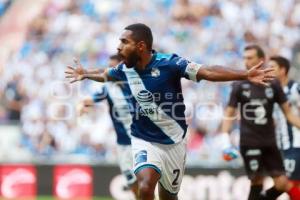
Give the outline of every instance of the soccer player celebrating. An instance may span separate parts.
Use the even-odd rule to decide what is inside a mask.
[[[293,115],[287,101],[286,97],[281,88],[279,81],[275,80],[266,86],[257,85],[247,81],[234,82],[228,105],[226,109],[223,123],[221,128],[225,138],[231,128],[237,108],[239,108],[241,119],[240,132],[240,152],[243,158],[246,171],[251,182],[251,188],[248,200],[268,200],[275,199],[285,191],[290,193],[292,190],[288,186],[288,180],[285,174],[282,157],[276,143],[275,131],[272,114],[273,112],[273,107],[275,103],[279,104],[287,120],[296,127],[300,127],[300,118]],[[253,66],[265,60],[265,55],[261,47],[254,45],[250,45],[245,48],[244,55],[244,59],[247,69],[252,69]],[[273,177],[275,185],[264,193],[266,194],[261,194],[265,174]]]
[[[104,85],[101,92],[97,92],[90,98],[85,99],[79,104],[78,109],[80,115],[87,112],[87,108],[92,106],[96,103],[107,99],[109,107],[109,112],[116,132],[117,138],[117,150],[119,165],[122,173],[125,177],[127,181],[128,186],[137,198],[137,191],[138,193],[136,178],[132,170],[133,164],[131,148],[131,131],[130,127],[132,122],[132,117],[130,111],[130,105],[121,85],[119,84],[114,84],[110,82]],[[116,55],[110,56],[109,65],[111,67],[117,66],[121,61],[120,56]]]
[[[290,193],[291,199],[300,199],[300,194],[299,190],[300,186],[300,129],[290,124],[286,119],[284,115],[281,110],[276,106],[274,112],[274,116],[278,141],[279,148],[282,150],[284,159],[285,169],[290,180],[289,187],[292,188],[295,186],[299,189],[293,189]],[[300,116],[300,87],[299,83],[289,79],[288,74],[290,68],[290,64],[289,60],[284,57],[280,56],[274,56],[270,58],[269,65],[274,67],[277,77],[280,82],[284,92],[288,100],[290,106],[294,114]]]
[[[191,62],[174,54],[162,54],[152,50],[152,45],[153,39],[151,29],[144,24],[137,23],[127,26],[120,37],[120,43],[118,47],[118,52],[122,57],[123,63],[119,64],[116,68],[110,69],[100,74],[92,73],[92,70],[85,70],[82,66],[72,67],[68,67],[66,74],[66,78],[70,78],[72,82],[89,79],[101,82],[110,81],[123,81],[124,87],[128,96],[130,96],[131,104],[134,109],[131,128],[132,132],[132,149],[134,160],[134,171],[137,177],[139,192],[139,198],[142,200],[153,200],[155,188],[158,182],[159,196],[161,200],[176,200],[184,172],[186,152],[186,139],[185,137],[187,129],[184,112],[185,111],[180,80],[184,78],[195,81],[199,81],[203,79],[213,81],[249,80],[254,83],[265,84],[273,78],[273,69],[261,69],[261,63],[247,71],[241,70],[234,70],[219,66],[208,66]]]

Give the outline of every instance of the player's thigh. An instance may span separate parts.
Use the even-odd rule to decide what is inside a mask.
[[[149,167],[145,167],[140,170],[135,174],[137,178],[138,186],[140,188],[148,188],[154,191],[155,188],[161,176],[154,168]]]
[[[265,167],[265,169],[268,174],[269,175],[273,177],[278,177],[286,174],[285,172],[282,155],[280,151],[276,145],[272,145],[274,146],[265,147],[263,150],[263,154],[262,159],[263,157],[263,163]]]
[[[137,178],[138,183],[140,188],[140,184],[151,184],[152,188],[152,184],[157,183],[161,176],[162,172],[162,163],[161,152],[152,143],[133,137],[132,138],[132,151],[134,166],[134,172]]]
[[[262,160],[262,149],[253,147],[241,146],[240,148],[240,152],[243,159],[244,165],[244,167],[249,179],[254,181],[259,182],[264,175],[264,166]]]
[[[163,188],[161,191],[167,191],[168,194],[172,194],[175,197],[178,192],[179,192],[185,169],[186,151],[186,139],[181,142],[176,144],[170,145],[167,146],[164,150],[164,161],[162,167],[162,176],[159,182],[160,182],[160,187]]]

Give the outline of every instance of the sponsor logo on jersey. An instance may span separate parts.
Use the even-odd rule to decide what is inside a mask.
[[[157,115],[157,108],[154,104],[154,96],[150,91],[146,90],[142,90],[138,92],[137,96],[137,100],[140,105],[138,109],[139,110],[139,114],[143,116]]]
[[[151,75],[152,77],[156,77],[160,76],[160,70],[157,68],[153,68],[151,71]]]
[[[137,85],[142,84],[142,81],[140,80],[135,79],[131,80],[128,80],[128,84],[131,85]]]
[[[256,156],[261,155],[261,150],[259,149],[251,149],[246,152],[246,156]]]
[[[269,87],[265,89],[265,94],[267,98],[272,99],[274,97],[274,93],[272,88]]]
[[[243,88],[241,89],[250,89],[250,84],[246,83],[245,83],[244,84],[243,83],[241,87]]]
[[[150,91],[146,90],[143,90],[139,91],[137,95],[137,99],[139,103],[145,105],[149,105],[154,102],[154,98],[152,93]]]

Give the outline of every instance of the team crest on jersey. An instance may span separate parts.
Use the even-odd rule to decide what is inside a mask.
[[[138,165],[140,163],[147,162],[147,152],[146,150],[142,150],[138,152],[135,156],[135,165]]]
[[[160,70],[157,68],[152,68],[151,75],[152,77],[156,77],[160,76]]]
[[[243,90],[242,93],[242,95],[248,98],[250,98],[251,95],[251,91],[249,90]]]
[[[254,159],[252,159],[251,161],[250,159],[249,166],[250,164],[250,169],[253,171],[257,171],[259,167],[259,165],[258,160]]]
[[[269,87],[265,89],[265,94],[267,98],[272,99],[274,97],[274,93],[272,88]]]

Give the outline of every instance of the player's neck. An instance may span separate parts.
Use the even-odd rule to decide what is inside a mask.
[[[282,86],[284,86],[288,85],[289,80],[288,77],[284,77],[280,79],[280,82]]]
[[[152,58],[152,56],[153,56],[151,52],[149,53],[144,53],[146,54],[142,55],[142,59],[137,63],[136,68],[137,70],[141,71],[145,70],[147,66],[150,62]]]

